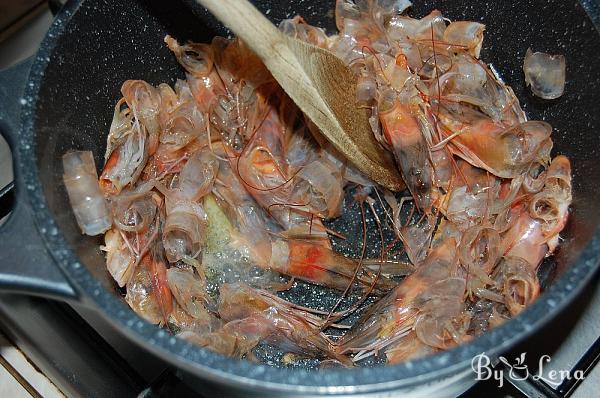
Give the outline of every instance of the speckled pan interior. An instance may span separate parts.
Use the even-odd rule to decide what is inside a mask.
[[[540,299],[517,318],[469,344],[423,360],[383,368],[311,371],[279,369],[229,359],[191,346],[144,322],[125,305],[106,271],[98,239],[82,236],[77,229],[61,181],[62,172],[61,155],[71,149],[94,151],[98,168],[102,165],[107,133],[122,82],[127,79],[141,79],[156,84],[184,77],[181,69],[162,41],[166,33],[180,40],[208,41],[216,34],[228,36],[227,31],[201,8],[190,2],[141,1],[119,2],[99,1],[70,1],[60,14],[45,40],[33,65],[24,101],[24,128],[19,147],[22,156],[20,164],[34,208],[37,221],[55,260],[83,295],[134,340],[179,366],[213,381],[262,386],[270,389],[330,392],[339,386],[344,391],[382,390],[420,382],[465,367],[476,352],[494,352],[506,348],[546,321],[573,296],[596,267],[600,250],[595,236],[600,217],[600,207],[596,205],[599,178],[600,120],[600,35],[582,6],[576,2],[552,1],[416,1],[409,14],[419,17],[438,7],[451,20],[466,19],[480,21],[486,25],[486,34],[481,58],[495,67],[517,95],[530,118],[546,120],[554,126],[554,154],[563,153],[572,160],[574,175],[573,213],[564,234],[565,240],[552,263],[543,267],[549,279],[556,279]],[[534,98],[524,86],[521,66],[528,46],[537,51],[565,54],[567,62],[567,83],[564,95],[557,100],[545,101]],[[309,22],[334,32],[333,0],[254,0],[255,4],[274,22],[300,13]],[[376,240],[371,239],[369,250],[376,250]],[[358,236],[350,243],[356,247],[360,241]],[[356,223],[356,211],[349,218]]]

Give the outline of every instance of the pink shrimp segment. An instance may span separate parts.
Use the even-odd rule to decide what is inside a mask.
[[[393,287],[393,282],[386,277],[378,276],[365,270],[354,278],[353,275],[360,265],[357,261],[343,256],[336,253],[330,248],[314,242],[296,239],[288,240],[279,239],[273,242],[272,247],[273,253],[269,267],[283,274],[313,283],[337,289],[343,291],[354,279],[363,291],[374,287],[374,292],[379,293],[385,292]]]
[[[410,107],[396,100],[391,110],[380,114],[381,121],[386,138],[391,144],[403,178],[412,194],[418,207],[426,212],[430,212],[432,203],[432,172],[429,160],[429,149],[420,129],[417,119],[413,115]]]
[[[453,139],[451,146],[456,154],[473,164],[489,171],[495,175],[506,178],[513,178],[524,173],[529,165],[548,156],[551,145],[550,136],[551,128],[546,122],[527,122],[510,129],[499,128],[490,122],[481,122],[485,125],[475,125],[467,130],[459,130],[459,135]]]
[[[187,71],[187,79],[194,97],[202,112],[207,113],[210,107],[216,99],[216,96],[224,90],[223,84],[215,68],[212,59],[212,49],[210,45],[202,44],[195,44],[179,45],[175,39],[167,35],[164,40],[168,47],[175,55],[180,63]]]
[[[382,351],[386,354],[388,363],[395,363],[459,343],[463,339],[461,331],[457,329],[453,323],[463,310],[463,299],[465,288],[465,279],[454,277],[456,265],[455,261],[456,243],[455,239],[449,239],[432,251],[422,265],[396,288],[366,311],[353,327],[340,341],[337,347],[339,353],[357,352],[354,362]]]
[[[300,168],[298,172],[291,174],[285,158],[283,139],[281,132],[285,127],[281,118],[273,108],[269,113],[256,132],[237,162],[232,166],[238,173],[246,188],[261,206],[271,214],[284,229],[290,230],[294,228],[300,231],[308,232],[311,215],[319,217],[330,217],[338,214],[343,195],[341,178],[336,179],[334,175],[324,172],[314,175],[322,165],[316,160]],[[310,190],[300,191],[298,186],[308,180]],[[322,232],[315,228],[315,233]],[[320,187],[324,191],[317,191]]]
[[[228,321],[240,320],[249,317],[262,319],[264,328],[270,342],[283,346],[286,351],[294,352],[305,355],[325,356],[346,364],[350,363],[347,358],[336,354],[331,348],[331,342],[323,333],[319,332],[319,327],[322,320],[317,316],[293,307],[293,305],[267,292],[251,288],[247,286],[236,284],[236,285],[223,285],[220,292],[219,313],[222,318]]]

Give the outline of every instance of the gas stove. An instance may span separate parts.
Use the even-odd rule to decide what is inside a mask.
[[[93,397],[124,396],[151,397],[173,396],[202,397],[195,389],[202,382],[154,356],[128,340],[91,309],[41,298],[10,294],[0,294],[0,329],[65,395]],[[600,389],[600,365],[596,366],[600,357],[600,290],[597,274],[579,297],[554,320],[504,356],[504,360],[492,366],[474,360],[473,378],[481,378],[463,397],[584,397],[597,396]],[[52,20],[51,10],[60,6],[59,2],[28,1],[12,10],[12,18],[6,14],[0,20],[0,69],[32,55]],[[0,139],[0,220],[9,212],[12,205],[12,172],[6,143]]]

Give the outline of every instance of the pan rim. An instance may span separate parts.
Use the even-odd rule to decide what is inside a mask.
[[[514,319],[470,342],[447,351],[413,361],[383,367],[347,369],[328,369],[313,371],[282,369],[224,357],[175,338],[162,329],[145,321],[97,281],[77,257],[57,225],[45,199],[37,168],[35,119],[38,95],[44,82],[44,73],[51,60],[54,48],[59,38],[63,36],[72,17],[85,0],[70,0],[61,10],[47,33],[33,62],[22,102],[21,123],[22,128],[17,147],[20,156],[17,166],[23,178],[37,228],[52,258],[88,303],[96,307],[111,324],[134,341],[173,364],[214,382],[267,391],[322,394],[326,393],[343,394],[362,393],[410,387],[451,376],[468,367],[473,357],[483,352],[491,356],[497,355],[529,336],[532,332],[547,323],[579,293],[594,275],[600,264],[600,231],[596,232],[579,257],[535,302]],[[58,231],[54,236],[47,231]]]

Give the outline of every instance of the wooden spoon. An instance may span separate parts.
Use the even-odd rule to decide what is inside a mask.
[[[319,128],[327,139],[361,171],[373,180],[390,190],[399,191],[405,187],[393,158],[376,141],[369,124],[366,109],[356,108],[356,76],[342,61],[329,51],[284,35],[253,6],[247,0],[197,0],[249,46],[261,59],[284,90],[299,107]]]

